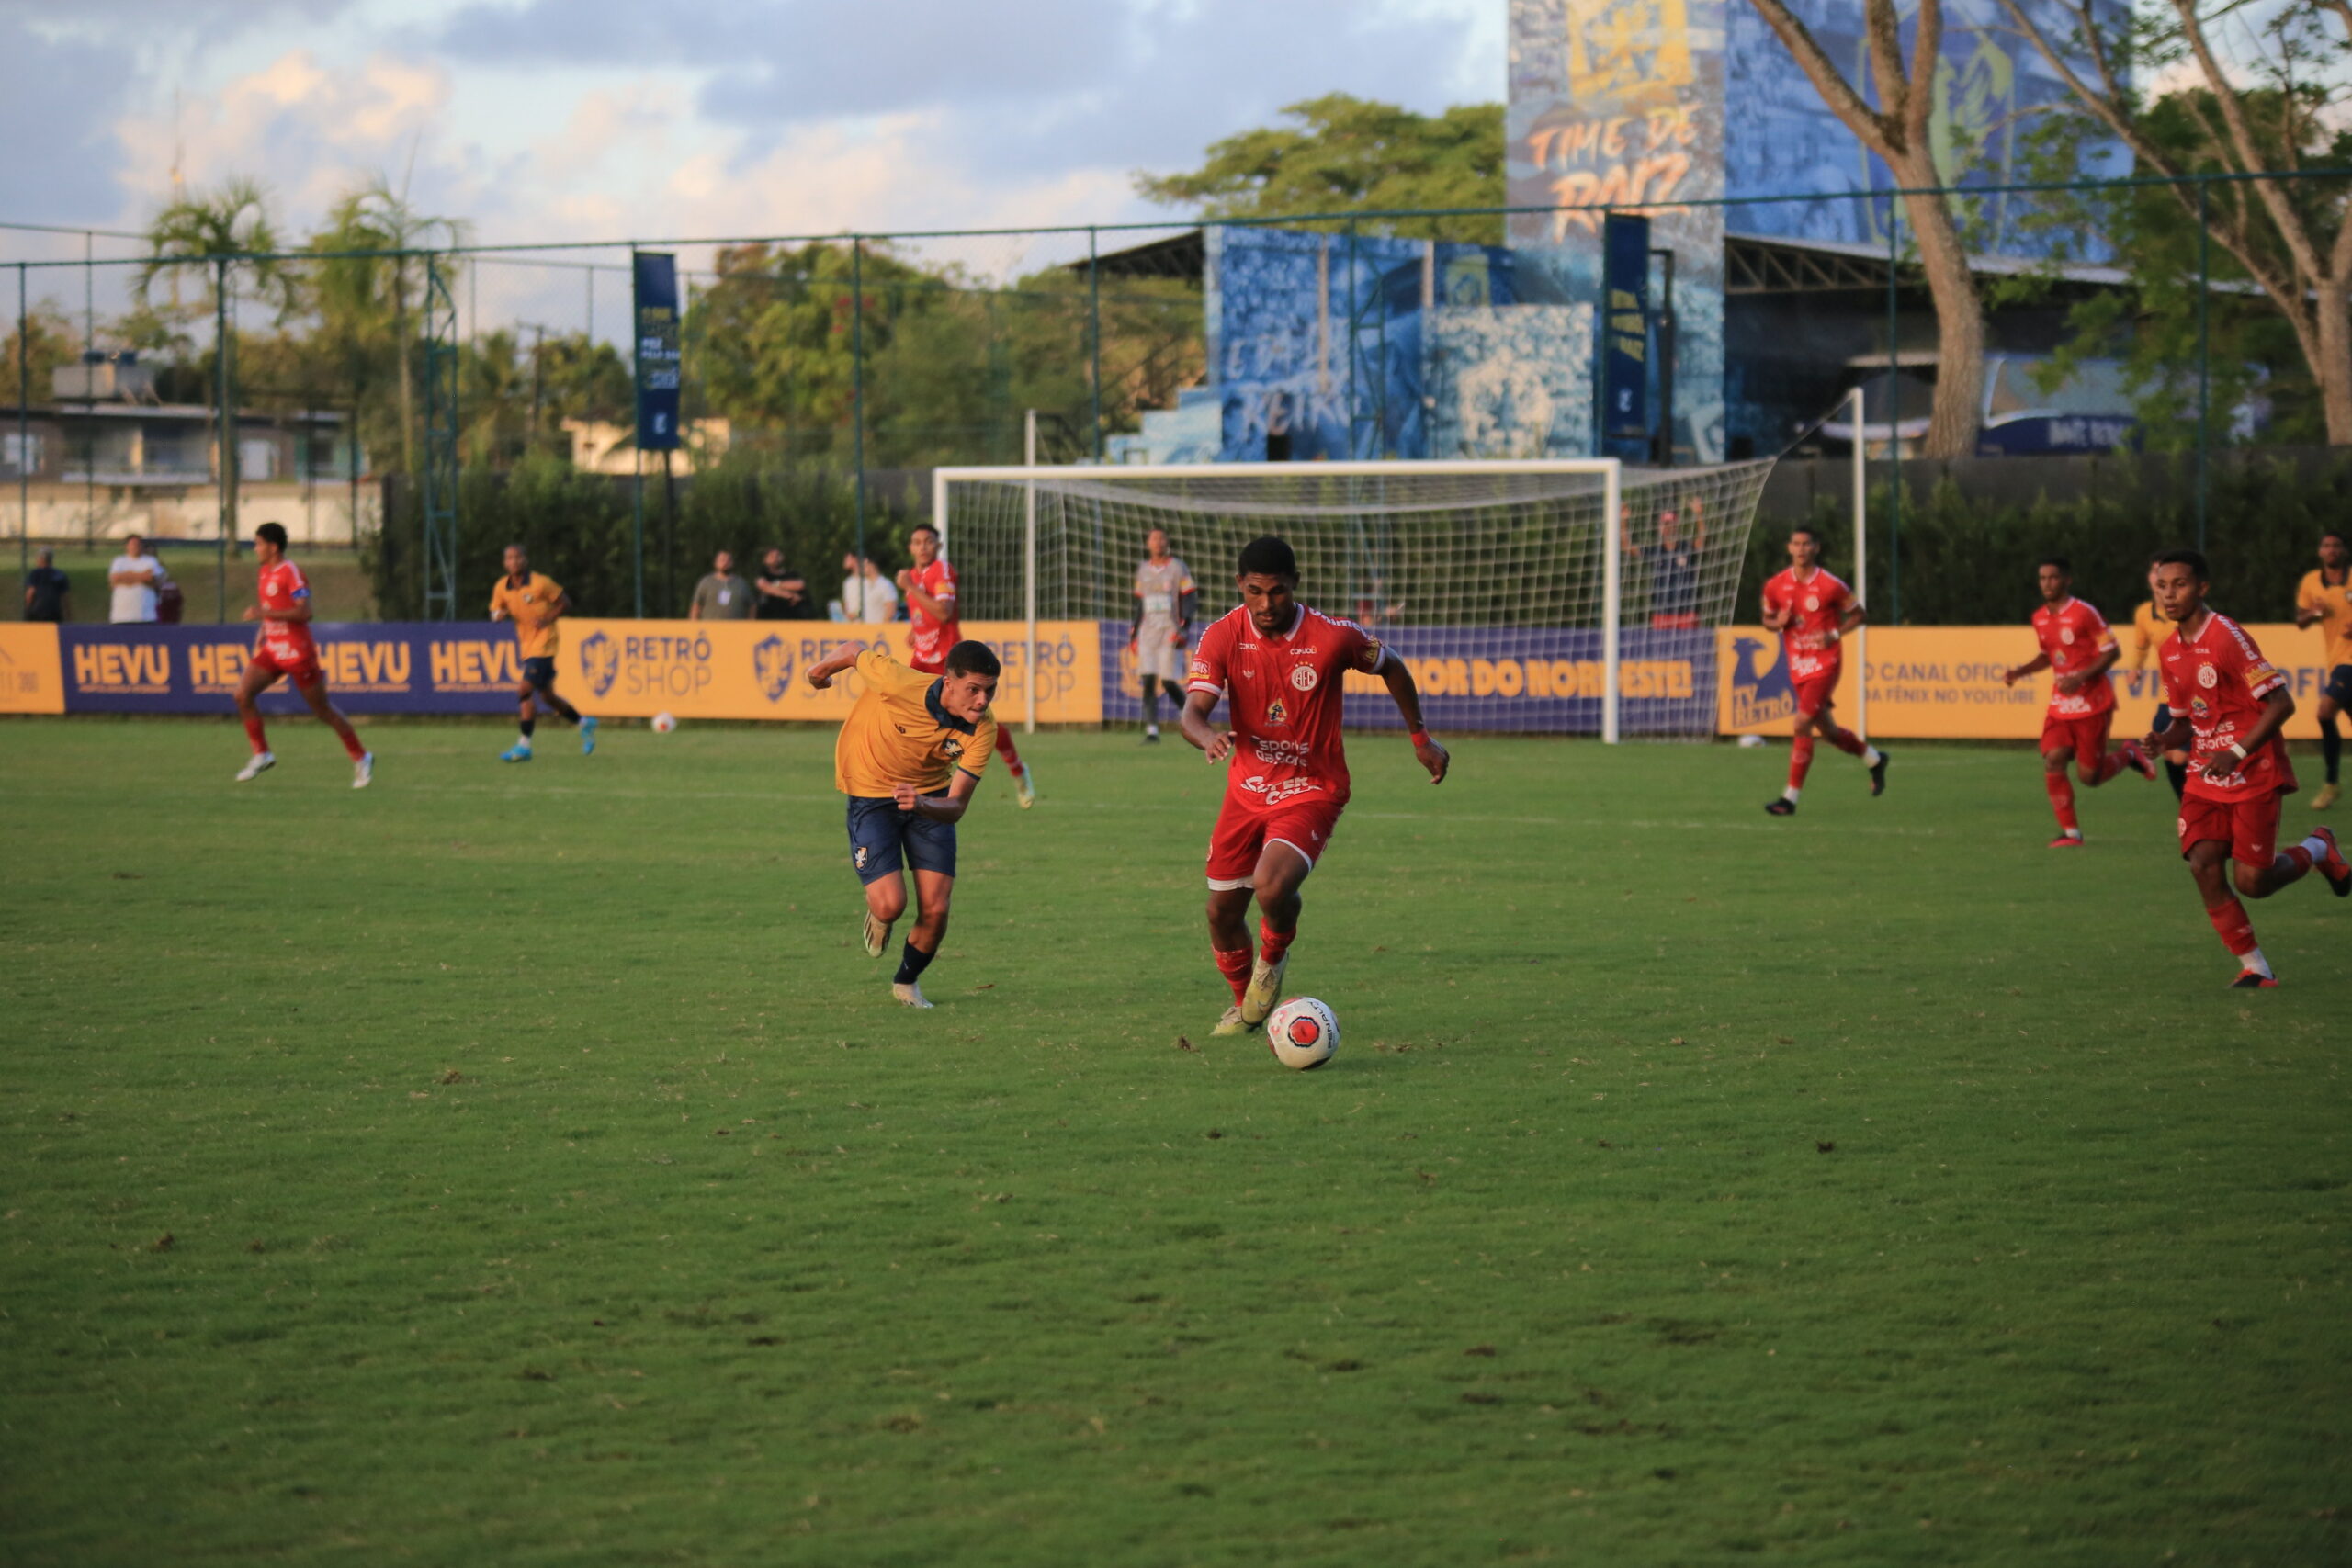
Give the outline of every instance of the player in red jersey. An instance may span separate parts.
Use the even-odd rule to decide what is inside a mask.
[[[1782,795],[1764,807],[1772,816],[1793,815],[1813,759],[1816,734],[1842,750],[1866,761],[1873,797],[1884,792],[1889,757],[1836,723],[1831,708],[1842,664],[1841,640],[1867,619],[1864,609],[1843,581],[1819,565],[1821,540],[1813,529],[1801,526],[1792,532],[1787,547],[1791,566],[1767,581],[1762,591],[1763,626],[1782,636],[1786,663],[1795,699],[1795,720],[1788,784]]]
[[[896,581],[908,606],[910,633],[909,667],[923,674],[943,675],[947,652],[960,640],[960,616],[957,605],[958,573],[942,556],[939,533],[931,524],[919,524],[909,536],[909,550],[916,565],[897,574]],[[1023,810],[1035,806],[1035,796],[1031,772],[1017,753],[1008,726],[1000,728],[993,754],[1002,759],[1013,781],[1017,803]]]
[[[1416,684],[1408,666],[1352,622],[1331,618],[1295,602],[1299,573],[1292,548],[1280,538],[1261,537],[1243,547],[1237,580],[1243,603],[1206,629],[1190,663],[1182,732],[1214,765],[1235,757],[1207,857],[1207,917],[1214,957],[1235,998],[1212,1033],[1239,1035],[1261,1024],[1278,1002],[1301,908],[1300,887],[1323,852],[1349,796],[1350,782],[1341,735],[1343,678],[1352,669],[1381,676],[1408,729],[1416,758],[1438,784],[1447,775],[1450,754],[1424,730]],[[1254,896],[1261,913],[1260,947],[1254,964],[1245,916]],[[1227,697],[1229,730],[1216,729],[1210,717],[1221,694]]]
[[[2038,563],[2038,584],[2044,602],[2030,619],[2041,650],[2033,660],[2004,671],[2005,686],[2046,668],[2057,671],[2041,739],[2046,789],[2062,830],[2050,848],[2081,847],[2083,841],[2067,768],[2070,756],[2086,788],[2097,788],[2128,768],[2153,781],[2156,771],[2136,741],[2128,740],[2113,754],[2106,750],[2116,703],[2108,672],[2120,657],[2120,645],[2097,609],[2071,594],[2071,562],[2054,555]]]
[[[280,525],[266,522],[256,530],[254,543],[258,567],[258,604],[245,609],[243,619],[261,623],[255,647],[234,698],[253,750],[248,763],[237,775],[238,782],[250,782],[277,763],[267,745],[262,718],[256,705],[259,694],[281,678],[290,680],[315,716],[334,729],[354,762],[354,789],[368,787],[372,779],[372,753],[365,750],[349,722],[329,701],[310,627],[313,614],[309,585],[300,569],[284,558],[288,536]]]
[[[2178,825],[2182,856],[2188,862],[2212,926],[2241,965],[2233,988],[2268,988],[2278,984],[2237,896],[2264,898],[2318,869],[2335,896],[2352,895],[2352,874],[2331,829],[2324,825],[2283,852],[2275,848],[2283,797],[2298,787],[2280,732],[2295,709],[2287,676],[2270,665],[2239,624],[2206,607],[2210,571],[2201,553],[2179,549],[2156,556],[2150,570],[2153,602],[2175,628],[2159,653],[2171,728],[2143,741],[2150,752],[2188,746],[2192,755]],[[2223,864],[2234,861],[2234,894]]]

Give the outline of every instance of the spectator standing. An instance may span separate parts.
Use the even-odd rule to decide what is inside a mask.
[[[53,566],[54,555],[51,549],[43,547],[36,554],[37,564],[25,579],[24,619],[28,622],[59,624],[70,618],[70,577]]]
[[[186,597],[159,552],[149,557],[155,562],[156,623],[178,626],[183,621]]]
[[[691,620],[741,620],[752,617],[753,594],[749,585],[733,571],[734,558],[730,551],[721,550],[715,554],[713,570],[697,582],[688,615]]]
[[[898,587],[888,579],[882,577],[872,558],[860,558],[853,553],[843,557],[845,576],[841,602],[846,620],[854,623],[878,624],[897,619],[899,608]]]
[[[109,564],[108,580],[112,589],[110,620],[113,624],[152,624],[157,619],[157,583],[160,574],[156,558],[147,552],[142,536],[132,535],[126,538],[124,551]]]
[[[756,593],[755,618],[762,620],[807,620],[820,618],[820,613],[810,597],[806,578],[786,565],[782,550],[772,548],[764,552],[762,568],[753,584]]]

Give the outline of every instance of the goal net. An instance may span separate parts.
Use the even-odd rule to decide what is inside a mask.
[[[1099,623],[1106,680],[1106,720],[1139,717],[1139,692],[1126,642],[1148,532],[1163,528],[1198,586],[1194,633],[1238,604],[1234,564],[1244,543],[1268,534],[1287,539],[1300,561],[1300,600],[1328,614],[1356,620],[1409,662],[1430,724],[1442,729],[1661,738],[1709,739],[1716,732],[1716,629],[1727,623],[1770,461],[1697,468],[1642,469],[1598,460],[941,468],[934,473],[934,514],[959,575],[962,615],[972,620]],[[1395,728],[1395,707],[1378,696],[1347,705],[1350,726]]]

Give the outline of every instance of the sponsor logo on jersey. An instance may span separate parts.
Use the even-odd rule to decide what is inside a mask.
[[[755,677],[763,695],[771,703],[778,702],[789,689],[796,665],[794,649],[778,636],[771,635],[755,645],[752,651]]]
[[[1313,691],[1318,683],[1319,676],[1312,665],[1301,664],[1293,669],[1289,677],[1291,686],[1303,693]]]
[[[1367,638],[1361,667],[1367,671],[1374,670],[1380,665],[1383,652],[1383,644],[1377,638]]]
[[[1275,766],[1303,767],[1308,765],[1311,756],[1310,749],[1305,742],[1275,739],[1257,738],[1252,742],[1255,754],[1261,761]]]

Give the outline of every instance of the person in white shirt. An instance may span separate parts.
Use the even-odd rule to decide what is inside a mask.
[[[143,537],[132,534],[125,542],[124,552],[111,562],[107,578],[112,588],[110,621],[115,624],[152,624],[157,619],[157,584],[161,575],[157,559],[146,552]]]
[[[843,568],[846,574],[840,601],[846,619],[852,623],[878,624],[896,619],[899,593],[894,582],[882,575],[871,558],[862,559],[853,553],[844,556]]]

